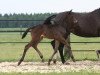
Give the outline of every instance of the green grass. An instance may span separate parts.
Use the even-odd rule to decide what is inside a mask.
[[[22,55],[22,54],[24,47],[27,43],[17,44],[19,43],[15,44],[17,43],[11,44],[7,43],[5,44],[1,43],[0,46],[0,62],[5,61],[18,61]],[[29,42],[31,39],[30,34],[26,36],[26,38],[25,39],[21,39],[21,37],[20,33],[0,33],[0,42]],[[73,53],[75,57],[76,60],[87,60],[85,59],[93,60],[97,60],[97,57],[95,52],[75,52],[73,51]],[[72,44],[74,43],[71,44],[72,50],[82,50],[88,49],[87,50],[93,49],[95,50],[100,49],[100,45],[98,44],[92,43],[94,44],[83,44],[77,43],[79,44]],[[52,47],[51,47],[50,43],[40,43],[38,47],[43,54],[46,61],[47,60],[48,60],[51,55],[53,51]],[[30,48],[27,53],[26,58],[25,56],[25,61],[39,61],[41,60],[36,51],[32,48]],[[71,41],[78,42],[76,41],[83,42],[91,42],[95,41],[96,42],[100,41],[100,38],[84,38],[76,36],[72,34],[71,37]],[[52,40],[46,39],[45,39],[42,41],[49,42]]]
[[[100,73],[96,73],[92,72],[91,73],[87,72],[82,71],[84,72],[71,72],[59,73],[0,73],[0,75],[100,75]]]
[[[5,43],[7,44],[0,43],[0,62],[7,61],[17,61],[21,58],[24,47],[27,43],[19,43],[21,44],[16,43],[10,44],[12,43]],[[27,35],[25,39],[21,39],[21,37],[20,33],[0,33],[0,42],[29,42],[31,39],[30,34]],[[82,72],[74,72],[58,73],[0,73],[0,75],[99,75],[100,73],[91,72],[91,73],[84,71],[80,71]],[[73,53],[75,57],[76,60],[97,60],[97,57],[95,52],[77,52],[73,51]],[[100,45],[98,44],[92,43],[94,44],[85,44],[87,43],[83,44],[85,43],[81,44],[80,43],[74,44],[73,43],[71,44],[72,50],[83,50],[87,49],[88,50],[93,49],[95,50],[100,49]],[[38,47],[43,54],[46,61],[48,60],[51,55],[53,51],[52,47],[51,47],[50,43],[40,43],[38,46]],[[24,61],[41,61],[41,60],[36,51],[32,48],[30,48],[27,53],[25,58]],[[71,41],[74,42],[100,42],[100,38],[84,38],[76,36],[72,34],[71,37]],[[45,42],[49,42],[52,40],[46,39],[42,40]],[[59,59],[60,61],[60,58]]]
[[[18,61],[19,59],[22,55],[23,49],[25,45],[26,44],[5,44],[5,47],[2,43],[2,45],[0,45],[0,59],[1,63],[3,61]],[[89,52],[91,53],[87,52],[73,52],[74,55],[76,60],[83,60],[87,59],[96,60],[97,58],[95,52]],[[43,43],[39,44],[39,48],[42,53],[43,53],[45,60],[48,60],[51,55],[53,51],[53,50],[50,44],[41,44]],[[25,59],[25,61],[40,61],[41,60],[36,51],[32,48],[30,48],[27,53]]]
[[[19,30],[26,30],[28,28],[0,28],[1,31],[7,31],[10,30],[8,31]]]

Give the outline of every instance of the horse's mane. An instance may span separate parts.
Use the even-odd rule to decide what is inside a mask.
[[[100,12],[100,8],[96,9],[93,11],[91,12]]]
[[[96,9],[93,11],[91,12],[94,13],[99,13],[100,15],[100,8]]]
[[[43,24],[51,24],[51,19],[52,19],[57,16],[56,15],[55,13],[54,15],[52,15],[45,20]]]

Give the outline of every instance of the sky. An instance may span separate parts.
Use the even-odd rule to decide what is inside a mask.
[[[34,13],[32,14],[37,13],[49,13],[47,12],[52,13],[50,12],[55,13],[55,12],[57,13],[65,11],[68,11],[72,9],[74,12],[89,12],[94,10],[98,8],[100,8],[100,0],[0,0],[0,13],[2,14],[9,13],[7,14],[12,13],[29,13],[27,14]]]

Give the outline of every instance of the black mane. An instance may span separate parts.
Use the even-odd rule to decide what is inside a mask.
[[[100,8],[96,9],[93,11],[91,12],[100,12]]]
[[[93,13],[100,14],[100,8],[97,9],[91,12]]]

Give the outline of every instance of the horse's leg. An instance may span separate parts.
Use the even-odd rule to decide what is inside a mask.
[[[42,60],[43,63],[44,61],[44,59],[42,54],[38,48],[37,47],[37,46],[39,42],[36,43],[31,46],[37,51],[37,52]]]
[[[97,49],[96,53],[99,60],[99,53]]]
[[[63,56],[63,50],[64,44],[60,43],[58,49],[60,54],[61,60],[64,65],[65,61],[65,60]],[[53,40],[52,42],[51,40],[51,44],[54,50],[55,47],[55,40]]]
[[[65,45],[65,48],[66,46],[69,50],[71,48],[67,41],[66,41],[64,37],[60,37],[58,40],[63,44]],[[70,52],[69,54],[71,54]],[[68,62],[67,64],[69,64]]]
[[[32,45],[32,41],[25,46],[23,54],[21,58],[18,63],[18,65],[20,65],[22,61],[23,61],[27,51]]]
[[[68,37],[66,43],[67,41],[67,45],[65,45],[64,56],[65,58],[66,56],[67,54],[68,56],[68,60],[71,56],[72,61],[75,62],[75,61],[71,48],[69,41],[69,39]]]
[[[65,59],[67,54],[68,57],[67,58],[68,60],[71,56],[72,61],[75,62],[75,59],[72,52],[70,45],[65,46],[67,45],[65,45],[64,55]],[[68,44],[69,44],[69,43],[68,42]]]
[[[57,52],[59,46],[59,42],[57,41],[55,41],[55,46],[54,51],[48,62],[48,65],[50,65],[50,63],[52,60],[54,56]]]
[[[75,60],[71,49],[70,42],[70,36],[69,35],[67,39],[66,40],[66,41],[68,44],[67,48],[65,45],[64,50],[64,56],[66,59],[66,55],[68,60],[71,56],[72,61],[75,62]]]
[[[58,48],[60,54],[61,60],[64,65],[65,61],[63,53],[64,44],[60,43],[59,47]]]

